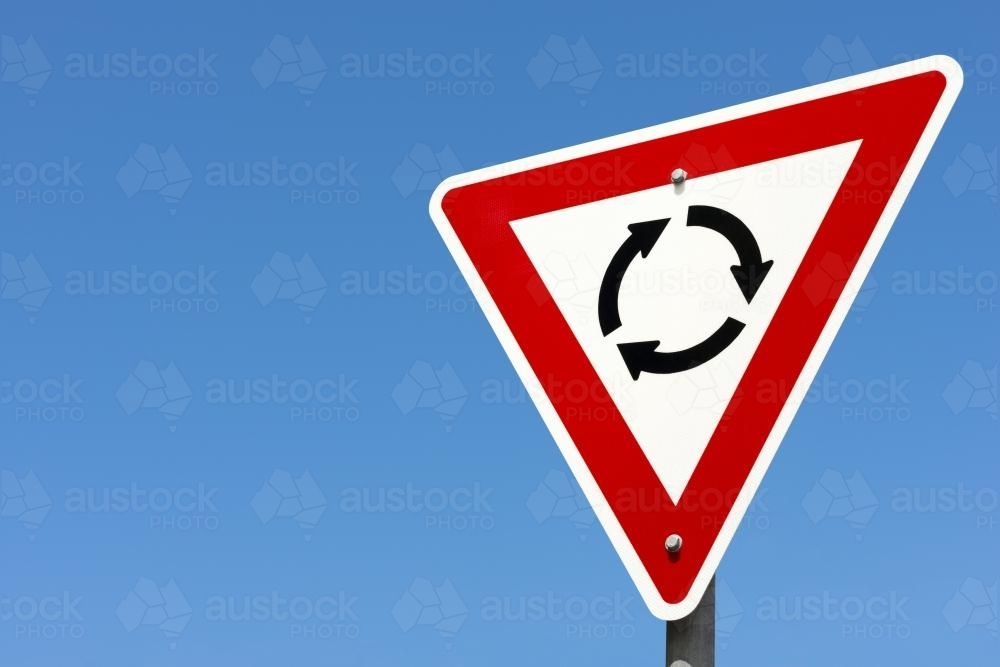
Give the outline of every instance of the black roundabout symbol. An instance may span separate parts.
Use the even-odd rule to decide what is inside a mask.
[[[701,365],[715,357],[730,345],[745,328],[745,324],[729,316],[718,329],[704,340],[684,350],[665,352],[656,351],[661,341],[642,341],[618,344],[618,349],[633,379],[637,380],[642,372],[661,374],[681,372]],[[729,241],[736,251],[739,262],[730,269],[747,303],[751,303],[773,264],[773,260],[763,261],[758,243],[750,230],[739,218],[724,210],[711,206],[695,205],[688,208],[687,227],[702,227],[719,233]],[[625,272],[637,256],[647,257],[670,220],[666,218],[628,225],[630,234],[613,257],[606,271],[600,288],[598,310],[600,326],[605,337],[621,327],[618,297]]]

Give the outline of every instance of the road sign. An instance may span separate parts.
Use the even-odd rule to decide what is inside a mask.
[[[962,71],[950,57],[932,57],[448,178],[433,194],[430,208],[433,219],[651,612],[670,621],[688,615],[697,605],[893,223],[961,87]]]

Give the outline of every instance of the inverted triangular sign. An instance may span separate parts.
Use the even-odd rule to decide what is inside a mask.
[[[665,620],[683,617],[696,607],[894,221],[960,90],[963,72],[951,58],[932,57],[448,178],[432,195],[430,214],[652,613]]]

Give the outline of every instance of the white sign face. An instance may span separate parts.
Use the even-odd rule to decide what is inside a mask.
[[[962,87],[961,67],[940,55],[448,178],[431,197],[430,215],[652,614],[671,621],[690,614],[704,593],[892,225]],[[842,276],[824,283],[817,298],[812,276],[827,276],[828,260],[842,268]],[[632,168],[611,192],[601,178],[619,164]],[[721,503],[695,502],[700,491],[713,491]],[[571,383],[585,390],[570,397]]]
[[[860,140],[688,181],[513,221],[511,227],[674,503],[679,500],[758,345],[858,151]],[[630,375],[617,345],[637,341],[660,341],[659,350],[684,350],[700,343],[731,317],[747,326],[720,354],[685,372],[643,375],[637,382]],[[763,258],[774,262],[751,302],[747,302],[730,270],[740,259],[727,237],[704,227],[688,226],[689,207],[700,205],[722,209],[742,221],[754,236]],[[601,331],[598,306],[601,284],[614,255],[630,235],[628,224],[661,219],[670,219],[647,256],[631,261],[617,294],[622,326],[605,337]],[[562,269],[567,265],[582,274],[569,280]]]

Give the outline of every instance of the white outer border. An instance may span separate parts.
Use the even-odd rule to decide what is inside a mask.
[[[949,56],[933,56],[901,64],[586,143],[457,175],[444,180],[432,194],[429,207],[432,219],[580,485],[651,613],[662,620],[675,620],[691,614],[702,597],[797,412],[800,401],[787,400],[693,585],[687,598],[673,605],[663,600],[547,396],[442,209],[443,195],[455,188],[675,134],[932,71],[939,71],[946,77],[946,87],[875,228],[802,371],[789,396],[802,396],[812,383],[851,306],[866,277],[938,135],[963,85],[963,72],[959,64]]]

